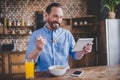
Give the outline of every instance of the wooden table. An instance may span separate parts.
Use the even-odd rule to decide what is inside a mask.
[[[36,71],[35,76],[35,78],[30,80],[120,80],[120,65],[115,65],[113,66],[102,66],[90,67],[80,68],[76,68],[68,70],[67,70],[66,74],[60,77],[56,77],[52,75],[48,72],[39,72],[37,73]],[[0,80],[25,80],[25,75],[24,73],[22,74],[14,74],[0,75]],[[74,77],[70,76],[71,73],[77,70],[82,70],[85,72],[79,77]]]

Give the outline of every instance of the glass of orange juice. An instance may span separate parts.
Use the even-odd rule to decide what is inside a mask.
[[[26,79],[34,78],[34,60],[32,59],[30,60],[26,59],[25,64],[25,75]]]

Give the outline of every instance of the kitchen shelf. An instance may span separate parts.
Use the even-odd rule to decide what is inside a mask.
[[[70,19],[66,18],[68,19],[65,18],[63,22],[64,24],[64,26],[70,25],[71,27],[71,32],[73,35],[75,39],[76,42],[79,38],[94,38],[93,43],[93,48],[92,52],[88,55],[85,55],[82,59],[77,61],[75,60],[71,60],[71,59],[70,57],[70,61],[69,61],[72,68],[77,67],[81,67],[92,66],[96,66],[97,64],[97,54],[98,56],[97,52],[98,53],[97,49],[98,45],[97,47],[98,41],[97,43],[98,32],[97,30],[98,26],[96,16],[92,15],[87,15],[82,17],[68,18]]]
[[[33,28],[33,26],[5,26],[8,28]]]

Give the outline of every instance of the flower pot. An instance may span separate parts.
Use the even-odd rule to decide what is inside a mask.
[[[111,19],[115,19],[116,17],[116,13],[114,12],[108,12],[108,18]]]

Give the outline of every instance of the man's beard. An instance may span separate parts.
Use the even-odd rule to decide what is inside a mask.
[[[53,30],[58,29],[60,27],[60,23],[56,21],[51,22],[49,19],[48,22],[50,26]]]

